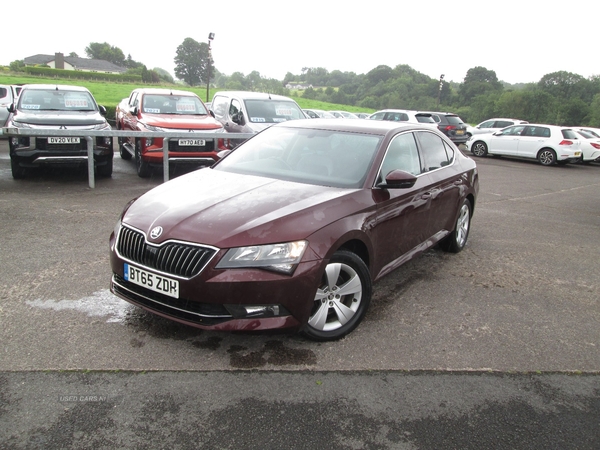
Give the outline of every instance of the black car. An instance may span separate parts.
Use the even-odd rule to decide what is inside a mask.
[[[112,129],[105,117],[106,109],[97,103],[87,88],[76,86],[36,84],[37,85],[24,85],[16,104],[11,104],[9,120],[7,126],[19,129],[19,134],[9,138],[10,153],[12,174],[15,179],[23,178],[29,169],[46,165],[67,165],[71,166],[88,165],[87,139],[81,137],[51,136],[27,136],[27,130],[106,130]],[[94,162],[98,175],[108,177],[112,175],[113,165],[113,155],[112,136],[94,137]]]
[[[438,126],[438,129],[452,140],[456,145],[465,143],[468,139],[467,126],[458,115],[447,112],[430,112],[431,116]]]

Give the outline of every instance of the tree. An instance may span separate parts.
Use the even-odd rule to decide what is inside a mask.
[[[200,43],[191,38],[186,38],[181,45],[178,46],[175,59],[175,75],[191,86],[197,86],[206,82],[210,74],[214,73],[212,57],[210,57],[208,43]]]
[[[108,61],[114,64],[121,66],[125,66],[125,57],[123,51],[117,47],[111,46],[107,43],[98,43],[92,42],[89,46],[84,49],[88,58]]]
[[[460,86],[460,96],[461,104],[468,105],[474,97],[494,92],[502,92],[504,86],[498,80],[495,71],[487,69],[481,66],[477,66],[468,70],[463,82]]]
[[[163,80],[169,83],[174,83],[174,80],[171,74],[167,71],[161,68],[156,67],[152,70],[157,73],[161,80]]]

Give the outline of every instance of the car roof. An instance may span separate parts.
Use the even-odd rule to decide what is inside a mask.
[[[311,119],[287,121],[273,126],[280,127],[303,128],[337,131],[375,134],[384,136],[391,132],[399,131],[418,130],[434,131],[431,127],[409,122],[379,121],[359,121],[355,120],[347,121],[341,121],[338,119],[324,119]]]
[[[248,99],[262,99],[281,100],[294,101],[290,98],[285,96],[274,94],[260,92],[240,91],[220,91],[215,93],[213,97],[220,95],[231,97],[237,97],[245,100]]]
[[[59,91],[75,91],[90,92],[87,88],[81,86],[69,85],[47,84],[27,84],[22,86],[22,89],[35,90],[46,90],[51,89]]]
[[[150,94],[173,95],[185,95],[199,97],[196,93],[189,91],[171,89],[161,88],[139,88],[134,90],[143,94]]]

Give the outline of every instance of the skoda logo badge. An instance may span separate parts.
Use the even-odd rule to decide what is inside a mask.
[[[150,237],[153,239],[156,239],[162,235],[163,229],[161,226],[156,226],[158,227],[153,228],[150,233]]]

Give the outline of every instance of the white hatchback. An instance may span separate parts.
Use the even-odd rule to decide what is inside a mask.
[[[520,124],[508,127],[493,133],[474,135],[467,141],[466,146],[475,156],[483,157],[489,154],[518,157],[538,160],[542,165],[565,164],[571,162],[578,162],[581,158],[581,143],[576,132],[572,128],[541,124]]]
[[[599,130],[591,128],[578,128],[574,130],[578,133],[581,143],[582,156],[581,160],[583,163],[596,162],[600,162],[600,137]]]
[[[504,118],[493,118],[485,121],[475,126],[467,126],[467,131],[466,133],[469,137],[476,134],[491,133],[512,125],[522,124],[526,124],[529,122],[522,120],[518,119]]]
[[[385,109],[374,113],[369,116],[368,119],[373,120],[380,120],[401,122],[416,123],[427,126],[431,126],[437,129],[437,124],[433,118],[431,113],[411,110],[391,109]]]

